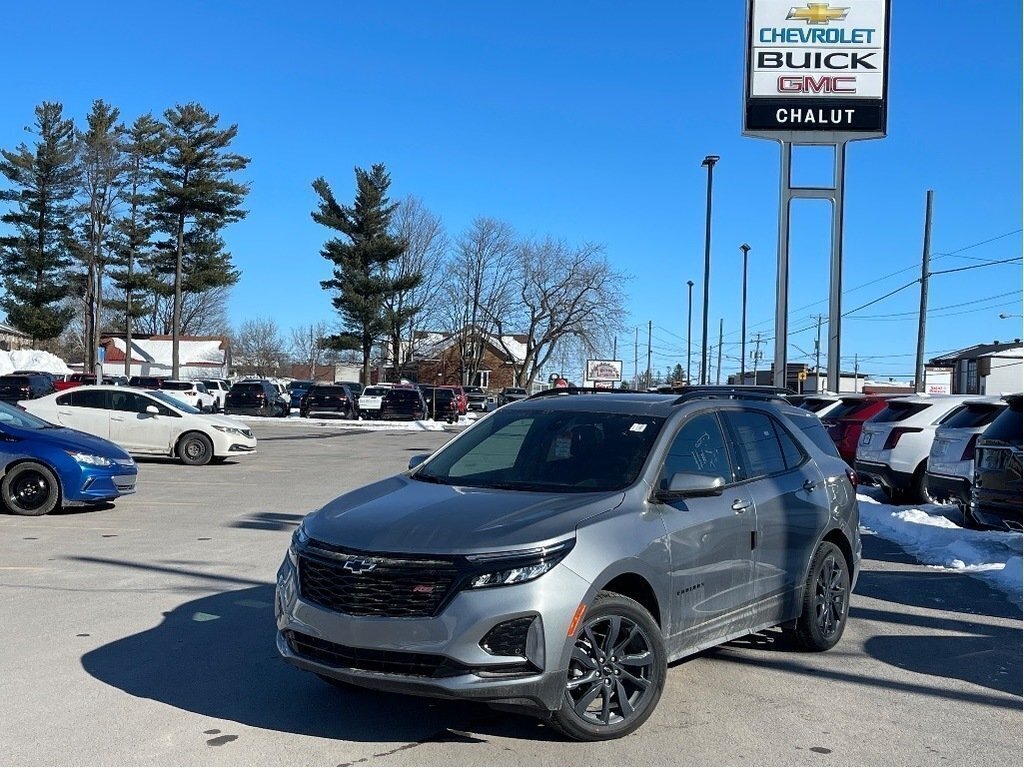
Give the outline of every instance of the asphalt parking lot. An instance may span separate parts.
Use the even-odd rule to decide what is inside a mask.
[[[274,647],[273,582],[293,528],[304,514],[347,489],[403,469],[411,455],[432,450],[452,436],[446,432],[377,432],[262,423],[256,426],[260,453],[233,464],[192,468],[159,459],[140,464],[139,493],[104,509],[70,510],[38,519],[0,515],[0,638],[1,762],[6,765],[731,765],[1020,765],[1022,752],[1022,626],[1020,610],[976,579],[915,565],[896,545],[866,535],[864,564],[845,637],[826,655],[798,654],[781,649],[771,633],[754,636],[673,665],[660,706],[645,727],[621,741],[582,745],[566,742],[532,719],[495,712],[484,706],[337,690],[279,660]]]

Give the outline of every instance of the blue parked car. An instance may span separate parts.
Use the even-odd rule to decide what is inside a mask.
[[[296,380],[288,383],[288,389],[290,397],[290,407],[294,409],[301,408],[301,402],[302,398],[309,390],[313,386],[315,382],[308,380]]]
[[[61,507],[106,502],[135,491],[137,468],[132,458],[121,448],[108,440],[54,425],[11,405],[0,403],[0,502],[12,513],[32,516],[47,514]]]

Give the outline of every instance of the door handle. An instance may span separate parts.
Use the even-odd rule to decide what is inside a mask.
[[[752,502],[739,499],[735,499],[731,506],[733,510],[737,513],[741,513],[747,510],[752,506]]]
[[[123,422],[126,420],[122,417],[111,416],[110,419],[112,421],[119,422]]]
[[[817,487],[818,483],[808,478],[803,484],[803,489],[808,492],[813,491]]]

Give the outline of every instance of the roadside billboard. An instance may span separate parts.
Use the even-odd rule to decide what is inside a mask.
[[[622,360],[586,360],[586,366],[585,379],[588,381],[599,382],[614,382],[621,381]]]
[[[889,35],[889,0],[846,0],[838,3],[785,0],[748,0],[743,132],[747,136],[792,141],[798,143],[835,143],[838,133],[853,138],[880,138],[886,136]]]

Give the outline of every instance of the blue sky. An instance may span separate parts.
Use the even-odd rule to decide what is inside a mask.
[[[384,162],[392,175],[392,197],[417,196],[457,235],[478,215],[503,219],[523,234],[602,243],[614,267],[629,272],[629,320],[617,347],[632,375],[634,327],[640,327],[643,368],[648,320],[654,323],[654,368],[686,362],[686,280],[694,280],[694,368],[698,365],[706,174],[699,161],[709,152],[722,157],[715,171],[710,323],[716,341],[719,318],[725,318],[725,371],[739,369],[741,242],[751,244],[747,335],[773,330],[779,149],[775,143],[740,136],[744,11],[742,0],[714,2],[516,2],[305,2],[45,3],[6,6],[5,97],[0,105],[0,147],[17,145],[37,103],[57,99],[80,122],[96,97],[117,105],[126,119],[194,99],[240,128],[236,149],[250,157],[248,217],[224,233],[243,277],[230,299],[230,320],[272,315],[283,329],[333,318],[328,294],[318,287],[330,269],[318,251],[329,233],[311,221],[313,178],[325,175],[341,199],[352,199],[354,167]],[[1021,3],[893,0],[889,138],[853,144],[848,150],[844,310],[873,300],[920,275],[925,190],[935,189],[933,252],[938,255],[1008,235],[935,261],[936,271],[1021,255]],[[937,276],[930,283],[928,354],[1019,335],[1021,308],[1021,265],[1009,264]],[[913,375],[918,289],[910,288],[843,321],[842,364],[883,377]],[[803,200],[794,208],[790,331],[812,327],[811,314],[828,313],[828,204]],[[791,334],[790,362],[814,351],[814,332]],[[821,157],[797,158],[799,181],[821,179]]]

